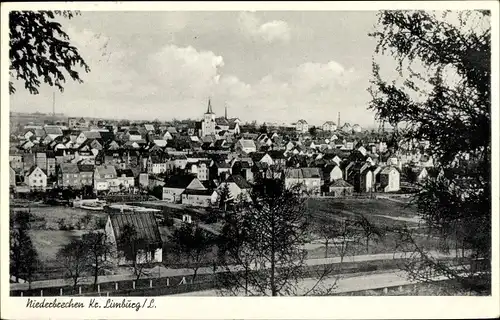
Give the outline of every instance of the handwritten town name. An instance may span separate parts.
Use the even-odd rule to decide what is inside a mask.
[[[156,308],[155,299],[146,298],[140,301],[134,301],[130,299],[112,299],[110,298],[106,299],[104,304],[96,299],[90,299],[87,305],[83,303],[78,301],[74,301],[72,298],[68,301],[58,301],[58,298],[52,299],[46,299],[40,300],[28,298],[26,306],[28,308],[83,308],[87,307],[89,308],[93,308],[114,309],[112,308],[134,309],[138,311],[143,308]]]

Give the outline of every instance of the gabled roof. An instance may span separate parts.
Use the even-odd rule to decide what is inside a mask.
[[[114,235],[117,240],[121,238],[121,235],[125,226],[129,225],[134,228],[137,233],[137,238],[144,240],[149,244],[152,244],[160,246],[162,245],[162,241],[158,226],[153,212],[139,212],[127,213],[110,213],[109,216],[113,229]]]
[[[329,187],[340,188],[353,188],[353,186],[344,180],[343,179],[339,179],[330,183]]]
[[[75,163],[61,163],[60,165],[60,169],[61,173],[66,174],[78,174],[80,171],[78,165]]]
[[[116,177],[116,170],[114,166],[108,165],[104,165],[102,166],[97,166],[95,169],[97,170],[98,174],[102,176],[107,175],[113,175],[113,177]]]
[[[38,168],[46,175],[46,171],[42,169],[35,165],[33,166],[29,169],[29,170],[27,175],[30,176],[33,172],[35,170]]]
[[[321,178],[321,176],[319,168],[291,168],[287,170],[286,169],[285,176],[286,178],[297,179],[318,178]]]
[[[229,121],[223,117],[219,117],[215,119],[216,124],[218,125],[229,126]]]
[[[101,133],[98,131],[84,131],[82,132],[87,139],[101,139]]]
[[[252,148],[256,149],[256,146],[254,140],[248,139],[242,139],[238,140],[238,142],[242,147],[243,148]]]
[[[191,175],[173,175],[168,178],[165,182],[165,183],[164,187],[168,188],[185,189],[186,189],[193,180],[195,177]]]
[[[48,126],[44,128],[46,134],[49,135],[61,135],[63,134],[61,128],[57,127]]]
[[[247,180],[246,180],[240,175],[231,175],[226,181],[226,182],[231,183],[231,182],[236,184],[240,189],[250,189],[251,187]]]

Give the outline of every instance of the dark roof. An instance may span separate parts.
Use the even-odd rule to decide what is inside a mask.
[[[66,173],[75,173],[75,174],[80,172],[79,169],[78,165],[75,163],[61,163],[60,165],[60,169],[63,174]]]
[[[120,176],[125,175],[127,177],[134,177],[134,175],[131,169],[118,169],[116,170],[117,174],[117,177],[122,177]]]
[[[240,175],[232,175],[225,181],[228,182],[234,182],[239,188],[244,189],[250,189],[251,187],[247,180],[246,180]]]
[[[165,183],[164,187],[170,188],[185,189],[186,189],[191,182],[192,182],[195,177],[191,175],[173,175],[166,180]]]
[[[266,152],[273,160],[278,159],[283,159],[285,158],[284,151],[276,150],[270,150]]]
[[[106,143],[110,142],[114,140],[115,136],[113,132],[100,132],[101,138],[105,143]]]
[[[162,241],[158,226],[153,212],[135,212],[131,213],[110,213],[109,215],[113,228],[114,234],[116,239],[120,239],[123,230],[126,225],[129,225],[133,227],[137,233],[137,238],[144,240],[149,244],[154,244],[162,246]]]
[[[224,161],[217,161],[216,163],[215,161],[215,166],[218,168],[231,168],[231,164]]]

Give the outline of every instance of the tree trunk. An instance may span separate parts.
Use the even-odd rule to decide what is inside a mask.
[[[367,235],[366,242],[366,251],[368,255],[369,253],[369,238]]]
[[[194,272],[192,280],[192,282],[194,282],[196,278],[198,269],[200,267],[195,267],[197,268],[193,268]]]
[[[248,294],[248,271],[249,273],[248,263],[246,263],[245,266],[245,296],[249,295]]]
[[[98,276],[99,267],[98,266],[97,260],[95,261],[94,276],[94,289],[96,289],[97,288]]]
[[[73,279],[74,282],[73,287],[73,293],[77,294],[76,293],[76,291],[78,280],[78,276],[74,276]]]

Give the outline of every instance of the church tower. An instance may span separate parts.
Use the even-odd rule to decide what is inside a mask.
[[[207,110],[204,116],[202,124],[202,136],[206,136],[208,135],[215,134],[215,114],[212,110],[212,107],[210,98],[209,97],[208,103]]]

